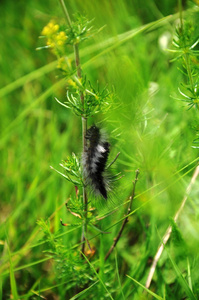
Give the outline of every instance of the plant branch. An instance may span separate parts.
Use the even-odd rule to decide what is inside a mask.
[[[165,245],[169,239],[172,231],[172,226],[169,226],[166,231],[164,236],[163,236],[161,245],[159,247],[153,260],[153,262],[148,275],[145,286],[147,289],[149,288],[155,271],[158,260],[159,260],[162,253]],[[189,194],[194,183],[195,183],[196,179],[199,174],[199,166],[197,166],[194,173],[192,177],[189,185],[186,190],[186,193],[179,208],[174,217],[174,222],[176,223],[179,216],[187,200]]]
[[[120,154],[120,153],[119,151],[113,161],[109,164],[108,165],[106,168],[106,170],[110,168],[111,165],[113,165],[119,156]]]
[[[184,50],[184,54],[185,62],[186,66],[189,79],[191,86],[192,93],[195,94],[194,88],[194,84],[191,70],[190,61],[190,54],[185,51]]]
[[[185,63],[188,75],[188,76],[191,86],[192,93],[195,94],[194,85],[193,77],[192,75],[190,63],[190,58],[189,47],[187,50],[187,46],[185,42],[183,48]],[[182,13],[183,9],[182,4],[182,0],[178,0],[179,11],[180,25],[180,31],[182,36],[183,34],[184,29],[183,22],[183,17]]]
[[[180,23],[181,29],[183,32],[183,23],[182,8],[182,0],[178,0],[179,13]]]
[[[82,231],[82,240],[81,238],[82,246],[82,250],[81,248],[82,253],[85,253],[85,241],[87,240],[85,237],[87,230],[87,218],[88,202],[86,190],[85,186],[83,186],[83,194],[84,212],[84,219]],[[77,71],[77,75],[78,79],[81,79],[81,67],[79,53],[79,49],[78,44],[75,44],[74,47],[75,59]],[[87,142],[86,138],[87,124],[87,120],[83,115],[82,118],[82,136],[83,154],[86,150]],[[82,91],[80,92],[80,96],[82,103],[83,108],[84,106],[84,95]]]
[[[127,212],[120,229],[116,237],[117,238],[114,238],[113,244],[111,246],[105,257],[105,259],[106,261],[116,246],[121,236],[126,224],[127,224],[129,215],[131,211],[131,208],[133,200],[135,196],[135,189],[137,181],[138,181],[139,169],[136,170],[135,180],[133,182],[133,189],[132,194],[130,198],[130,201],[128,207]]]
[[[84,214],[84,219],[83,224],[81,241],[82,243],[82,248],[81,250],[84,255],[85,249],[86,236],[87,228],[87,213],[88,201],[85,186],[83,186],[83,194]],[[80,59],[79,50],[79,44],[76,42],[74,45],[75,65],[76,63],[77,77],[80,81],[81,80],[82,74]],[[82,118],[82,138],[83,152],[85,152],[87,144],[86,138],[87,124],[87,120],[83,115]],[[68,24],[70,27],[73,31],[72,24],[68,11],[64,2],[64,0],[59,0],[59,1],[61,5]],[[80,97],[82,104],[83,108],[84,106],[84,94],[82,90],[80,92]]]
[[[64,0],[59,0],[61,6],[63,10],[64,14],[66,18],[66,20],[70,28],[72,28],[72,24],[68,11],[64,2]]]

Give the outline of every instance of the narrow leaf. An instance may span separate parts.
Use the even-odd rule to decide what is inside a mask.
[[[112,297],[105,284],[102,280],[99,275],[96,271],[95,269],[88,259],[84,254],[84,253],[81,252],[82,255],[90,266],[91,268],[94,272],[97,277],[104,288],[108,294],[110,298],[110,299],[114,300]]]
[[[150,294],[155,298],[159,300],[164,300],[164,299],[148,289],[143,285],[141,283],[137,281],[133,278],[128,275],[126,275],[126,276],[140,286],[146,291]]]
[[[68,300],[74,300],[85,294],[87,292],[100,281],[97,281],[95,282],[90,286],[82,291],[71,298]]]
[[[190,300],[197,300],[195,296],[189,286],[178,267],[170,255],[168,249],[167,251],[167,247],[165,247],[165,248],[167,252],[167,254],[173,266],[174,270],[175,271],[177,276],[178,276],[178,279],[179,283],[184,290],[186,294]]]
[[[10,263],[10,279],[11,289],[13,297],[14,300],[18,300],[19,298],[17,290],[16,280],[15,279],[14,270],[12,262],[11,254],[10,249],[8,244],[9,261]]]

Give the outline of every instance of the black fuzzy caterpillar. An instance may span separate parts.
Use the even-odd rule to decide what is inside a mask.
[[[101,132],[99,128],[94,125],[88,129],[86,133],[87,146],[83,155],[83,166],[85,179],[87,184],[90,184],[95,194],[103,196],[103,198],[107,200],[107,185],[106,181],[104,177],[104,173],[106,164],[110,150],[110,144],[106,141]]]

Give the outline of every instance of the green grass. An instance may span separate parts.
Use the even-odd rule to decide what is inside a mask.
[[[83,72],[95,87],[98,81],[101,88],[108,83],[109,90],[113,85],[117,96],[113,109],[89,119],[89,124],[100,122],[110,136],[111,149],[110,162],[120,150],[120,155],[114,167],[125,176],[116,184],[116,194],[112,204],[99,207],[96,216],[107,217],[88,227],[87,237],[95,254],[81,257],[81,219],[68,211],[64,203],[70,198],[75,201],[75,190],[72,184],[51,169],[50,166],[60,170],[59,163],[73,153],[80,157],[82,149],[81,138],[81,120],[71,112],[58,104],[55,100],[66,101],[66,80],[61,78],[56,66],[55,57],[47,50],[35,51],[43,42],[39,37],[44,26],[53,18],[62,19],[63,14],[58,1],[37,1],[29,0],[16,2],[3,0],[0,11],[1,37],[0,58],[1,67],[0,78],[0,113],[0,194],[1,200],[0,221],[0,299],[95,299],[197,299],[199,294],[198,281],[199,212],[198,179],[192,187],[191,192],[163,253],[158,262],[149,291],[144,287],[153,258],[165,233],[180,205],[198,162],[198,148],[192,148],[198,126],[198,109],[187,110],[186,102],[178,101],[170,96],[181,98],[177,88],[187,80],[177,67],[182,67],[179,61],[172,62],[173,54],[160,48],[160,38],[169,33],[171,38],[167,47],[170,48],[178,16],[178,8],[177,1],[124,1],[120,0],[110,1],[66,1],[71,18],[77,11],[93,20],[94,29],[104,28],[91,39],[80,46],[80,54]],[[128,206],[128,198],[133,188],[132,181],[138,168],[140,172],[129,220],[117,245],[108,260],[103,260],[119,230]],[[194,2],[188,2],[184,18],[193,20],[193,27],[197,28],[198,8]],[[67,54],[72,59],[74,54],[72,47]],[[60,218],[69,226],[63,227],[60,223]],[[198,73],[198,61],[196,57],[195,64]],[[151,82],[156,89],[150,90]]]

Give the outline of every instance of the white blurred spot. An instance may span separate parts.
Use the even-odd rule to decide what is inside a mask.
[[[157,82],[151,82],[153,81],[149,82],[149,86],[148,91],[150,97],[157,93],[159,88],[159,86]]]
[[[169,32],[164,32],[159,38],[158,42],[160,49],[164,51],[165,50],[169,48],[169,44],[171,43],[171,33]]]

